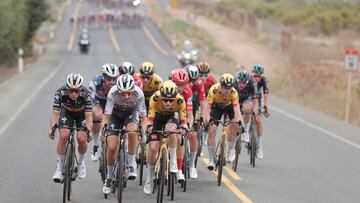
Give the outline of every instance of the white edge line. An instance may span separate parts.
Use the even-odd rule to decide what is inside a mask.
[[[327,135],[345,143],[358,149],[360,149],[360,145],[353,142],[336,134],[325,129],[310,123],[298,117],[284,111],[278,108],[271,106],[270,109],[274,110],[281,114],[285,115],[285,116],[301,123],[309,127],[319,131]]]
[[[46,84],[48,82],[53,78],[62,66],[65,60],[65,58],[66,57],[62,58],[55,70],[39,85],[36,89],[22,104],[12,116],[7,121],[0,129],[0,135],[1,137],[6,130],[7,130],[20,114],[32,100],[40,91]]]

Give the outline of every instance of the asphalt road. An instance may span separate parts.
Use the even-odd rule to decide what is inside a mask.
[[[154,62],[160,75],[165,79],[170,70],[178,66],[172,55],[172,50],[170,45],[152,22],[146,22],[143,28],[126,28],[114,30],[115,35],[111,36],[111,29],[90,29],[92,41],[91,49],[89,55],[80,55],[76,45],[77,34],[72,28],[69,22],[65,20],[58,28],[56,41],[48,48],[48,53],[34,64],[32,68],[20,76],[16,76],[7,82],[0,84],[0,123],[0,202],[8,203],[29,202],[62,202],[62,185],[53,183],[51,178],[56,166],[55,148],[56,142],[48,139],[47,135],[49,118],[51,111],[53,95],[57,88],[64,84],[66,76],[73,71],[83,74],[86,84],[97,74],[99,74],[101,65],[108,62],[119,64],[122,60],[128,60],[137,65],[146,60]],[[242,152],[238,174],[234,175],[226,172],[222,187],[217,187],[215,174],[206,170],[203,160],[198,168],[199,179],[190,181],[188,185],[188,192],[183,193],[177,184],[174,202],[265,202],[360,202],[360,178],[358,174],[360,167],[359,159],[360,151],[359,129],[352,128],[341,122],[296,106],[274,98],[271,117],[265,120],[265,135],[264,140],[265,160],[257,160],[256,168],[249,167],[248,156]],[[97,163],[91,162],[87,155],[87,179],[74,182],[72,202],[115,202],[114,195],[107,200],[103,198],[100,177],[97,171]],[[136,182],[128,182],[124,198],[126,202],[156,202],[156,195],[147,196],[143,194],[143,188]],[[83,2],[79,7],[75,1],[69,7],[65,15],[65,19],[69,18],[79,8],[80,14],[96,10],[96,6]],[[75,36],[75,43],[72,48],[68,45],[71,34]],[[120,48],[120,53],[115,49],[117,42]],[[165,202],[170,200],[165,196]]]

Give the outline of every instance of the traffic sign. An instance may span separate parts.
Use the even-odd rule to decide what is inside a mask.
[[[345,68],[349,70],[356,70],[357,68],[358,62],[359,50],[351,48],[350,49],[346,49],[345,54]]]

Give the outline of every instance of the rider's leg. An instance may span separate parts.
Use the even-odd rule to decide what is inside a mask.
[[[169,144],[168,142],[170,154],[170,166],[174,166],[172,167],[170,167],[170,171],[174,173],[176,173],[175,168],[177,168],[177,164],[176,160],[177,156],[177,136],[176,134],[173,134],[169,136]],[[172,122],[168,122],[165,127],[165,130],[168,131],[173,132],[177,130],[177,124]],[[172,169],[174,170],[171,170]]]
[[[213,124],[211,124],[209,128],[208,141],[209,160],[214,160],[215,154],[215,138],[217,127],[217,125]]]
[[[195,160],[197,155],[198,145],[198,141],[197,137],[198,135],[196,131],[192,131],[190,135],[189,141],[190,143],[190,167],[193,168],[195,167]]]
[[[158,141],[150,141],[148,145],[148,161],[147,159],[148,167],[148,175],[147,180],[152,181],[152,175],[153,175],[156,162],[156,160],[160,145],[160,142]]]
[[[78,147],[79,157],[79,163],[84,163],[84,156],[87,150],[87,136],[85,132],[83,131],[78,131],[77,134]]]
[[[59,131],[59,139],[57,145],[57,170],[62,170],[65,153],[66,142],[67,142],[69,134],[69,130],[64,128],[61,128]]]
[[[181,171],[182,171],[183,161],[184,154],[185,150],[184,146],[185,145],[181,146],[181,139],[182,141],[181,135],[177,135],[177,146],[176,150],[177,162],[178,170]]]
[[[137,147],[138,147],[138,133],[134,132],[128,132],[128,162],[129,166],[132,166],[136,168],[136,159],[135,159]],[[134,131],[138,130],[138,125],[134,122],[130,122],[132,123],[127,124],[127,126],[126,130],[130,131]]]
[[[99,138],[100,124],[103,110],[102,109],[100,106],[95,106],[93,109],[93,119],[94,123],[91,132],[92,132],[93,140],[93,153],[96,153],[97,150],[99,145]]]
[[[112,179],[113,177],[113,169],[115,160],[115,156],[118,146],[118,136],[114,135],[108,135],[107,138],[107,152],[106,156],[107,160],[107,171],[108,169],[107,175],[107,179]]]

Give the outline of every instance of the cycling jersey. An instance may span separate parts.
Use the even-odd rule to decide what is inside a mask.
[[[140,76],[136,74],[132,75],[135,81],[135,84],[139,87],[140,87],[141,90],[143,90],[143,85],[142,80]]]
[[[206,95],[208,94],[209,90],[213,85],[217,83],[217,81],[213,75],[209,74],[205,83],[204,84],[204,88]]]
[[[144,95],[146,100],[149,100],[152,95],[157,91],[159,90],[163,82],[161,78],[157,74],[153,74],[151,81],[147,84],[143,84],[143,89]]]
[[[170,109],[166,109],[163,104],[161,95],[160,91],[158,91],[152,96],[151,96],[149,104],[149,115],[148,117],[149,121],[154,121],[155,115],[157,113],[165,116],[171,114],[175,114],[173,113],[178,112],[181,124],[185,124],[186,122],[186,104],[184,99],[179,93],[174,100],[171,108]]]
[[[203,82],[199,79],[197,79],[194,83],[193,81],[193,85],[191,89],[192,89],[193,95],[196,93],[197,93],[197,96],[200,101],[204,101],[206,98],[204,86]]]
[[[100,75],[98,76],[97,76],[91,81],[90,82],[89,89],[91,92],[91,98],[93,102],[94,105],[99,106],[103,109],[105,109],[106,102],[107,96],[107,92],[105,91],[104,84],[104,76]]]
[[[213,85],[210,89],[207,97],[209,105],[211,106],[213,105],[223,107],[221,106],[226,106],[230,104],[234,105],[232,106],[237,106],[238,104],[239,97],[237,92],[235,88],[233,86],[229,95],[225,95],[221,94],[220,89],[221,88],[220,83],[216,83],[218,84]]]
[[[251,79],[246,83],[246,86],[242,89],[240,91],[240,86],[236,79],[234,83],[234,85],[235,89],[237,90],[239,97],[239,103],[241,104],[245,101],[247,100],[256,99],[258,98],[257,85],[255,81]]]
[[[268,79],[267,81],[266,77],[263,76],[261,80],[257,83],[257,89],[259,94],[261,94],[261,88],[264,94],[268,94],[269,92],[268,83]]]
[[[184,88],[184,89],[181,94],[181,96],[185,99],[186,105],[186,111],[192,111],[193,107],[192,102],[193,93],[189,85],[186,85]]]
[[[135,88],[133,92],[133,95],[127,100],[124,99],[120,94],[118,88],[117,90],[117,86],[113,86],[110,90],[109,95],[108,93],[106,107],[104,113],[104,114],[109,115],[111,115],[114,108],[121,111],[135,111],[139,112],[140,116],[141,117],[147,116],[146,115],[146,110],[145,105],[144,96],[141,89],[137,86],[135,86]]]
[[[56,111],[60,111],[61,107],[63,106],[68,109],[68,110],[73,108],[76,109],[83,110],[86,112],[92,112],[92,102],[90,94],[91,94],[88,88],[84,87],[81,89],[79,97],[75,100],[70,99],[68,91],[66,86],[64,85],[63,87],[59,88],[56,92],[54,97],[53,110]]]

